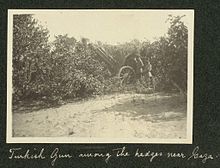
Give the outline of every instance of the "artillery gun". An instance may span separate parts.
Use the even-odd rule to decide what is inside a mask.
[[[130,84],[141,78],[146,71],[144,71],[144,66],[143,62],[138,54],[134,53],[128,54],[128,55],[124,57],[124,59],[122,63],[118,62],[115,58],[106,52],[102,47],[95,45],[91,45],[93,48],[96,54],[97,60],[102,61],[106,63],[109,70],[112,75],[112,76],[116,76],[119,78],[120,82],[121,85],[125,85]],[[151,87],[155,88],[154,87],[154,84],[152,82]],[[147,72],[148,73],[149,73],[148,69]]]

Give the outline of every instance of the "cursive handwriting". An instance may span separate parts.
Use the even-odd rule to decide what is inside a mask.
[[[150,162],[152,162],[154,158],[159,157],[160,157],[164,154],[161,152],[154,152],[150,151],[144,152],[140,152],[139,149],[137,149],[134,156],[137,157],[141,157],[142,158],[146,157],[150,158]]]
[[[182,153],[168,152],[167,155],[168,158],[179,158],[183,159],[186,158],[185,154],[181,152]]]
[[[9,149],[9,154],[8,159],[12,160],[14,159],[19,160],[38,160],[49,159],[52,166],[54,166],[56,162],[60,159],[70,159],[75,157],[73,156],[80,158],[100,158],[107,163],[108,163],[110,159],[116,157],[114,158],[131,157],[145,159],[149,159],[150,163],[157,159],[155,158],[163,157],[169,159],[183,159],[187,161],[192,160],[198,160],[202,162],[202,163],[206,163],[209,159],[210,160],[218,159],[220,155],[218,154],[214,155],[203,152],[204,153],[200,152],[200,150],[199,146],[196,146],[190,154],[190,155],[185,154],[187,153],[179,152],[168,152],[164,153],[161,151],[157,152],[155,151],[145,150],[140,148],[136,148],[135,152],[130,153],[127,148],[124,145],[123,147],[112,149],[108,152],[82,152],[75,155],[70,155],[72,154],[63,152],[58,148],[53,149],[52,151],[48,153],[44,148],[39,149],[33,148],[32,149],[14,148]]]
[[[34,148],[31,153],[30,149],[28,149],[24,152],[22,152],[22,148],[11,148],[9,151],[10,154],[9,159],[45,159],[44,152],[44,148],[43,148],[39,151]]]
[[[126,151],[126,147],[125,146],[121,148],[116,148],[111,150],[115,152],[116,152],[116,157],[126,157],[130,156],[129,152]]]
[[[81,158],[105,158],[105,162],[108,163],[109,159],[110,159],[111,155],[110,153],[100,153],[97,152],[93,153],[80,153],[78,156]]]
[[[212,155],[211,154],[203,153],[205,154],[200,154],[199,151],[199,146],[196,146],[194,150],[192,152],[191,156],[187,158],[189,159],[187,160],[193,159],[197,160],[195,159],[201,159],[202,161],[202,163],[206,163],[207,160],[213,160],[214,159]]]
[[[74,157],[72,155],[68,154],[61,154],[59,148],[55,148],[51,154],[50,157],[52,159],[51,164],[53,167],[57,159],[67,158],[68,159]]]

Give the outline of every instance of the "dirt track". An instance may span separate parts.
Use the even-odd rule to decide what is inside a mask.
[[[90,100],[71,103],[60,106],[62,107],[45,109],[28,113],[23,113],[13,112],[13,136],[18,137],[61,137],[59,136],[68,137],[66,136],[81,137],[128,138],[134,137],[137,138],[186,138],[186,104],[176,95],[154,94],[116,94],[95,98]]]

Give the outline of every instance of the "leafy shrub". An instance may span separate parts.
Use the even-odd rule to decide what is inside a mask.
[[[133,91],[139,93],[151,93],[147,85],[148,83],[146,79],[138,81],[131,85],[121,86],[119,79],[115,76],[111,76],[107,65],[103,62],[97,59],[96,53],[91,45],[88,45],[88,39],[83,38],[78,42],[74,37],[70,37],[63,35],[56,36],[54,42],[48,43],[49,31],[38,24],[31,15],[14,15],[13,22],[13,102],[27,99],[30,100],[42,100],[54,103],[65,99],[82,98],[94,95],[109,94],[114,92]],[[170,16],[168,20],[171,25],[166,36],[162,37],[156,41],[152,43],[148,41],[142,42],[135,40],[123,44],[113,45],[99,43],[119,64],[114,68],[119,69],[118,65],[122,66],[126,55],[136,50],[140,50],[140,54],[146,66],[149,59],[153,68],[152,72],[155,78],[156,86],[156,91],[167,90],[171,90],[176,87],[186,93],[187,71],[187,41],[188,36],[187,28],[181,20],[181,17],[174,17]]]

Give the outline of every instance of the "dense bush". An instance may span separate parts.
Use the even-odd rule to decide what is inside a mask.
[[[53,89],[48,93],[53,93],[53,96],[61,98],[68,98],[83,97],[94,94],[100,94],[103,89],[104,76],[106,76],[107,72],[102,64],[94,58],[94,51],[86,44],[82,41],[77,41],[73,38],[69,38],[66,34],[65,36],[57,36],[53,44],[53,51],[51,51],[51,59],[50,64],[52,75],[50,79],[50,83],[54,86],[50,87]]]
[[[92,48],[86,44],[85,38],[79,41],[66,35],[62,36],[61,35],[57,36],[54,42],[50,44],[48,42],[48,31],[37,24],[37,22],[33,19],[31,15],[14,15],[13,55],[13,85],[14,93],[13,95],[14,101],[33,98],[33,99],[58,100],[68,98],[83,97],[95,94],[102,94],[104,87],[104,80],[109,77],[108,71],[105,67],[104,63],[96,60],[94,56],[95,54]]]
[[[149,59],[152,65],[153,69],[153,74],[157,81],[157,86],[156,86],[158,90],[165,90],[169,91],[175,88],[179,90],[183,93],[186,93],[187,87],[187,50],[188,36],[188,32],[187,28],[181,20],[182,17],[178,16],[177,17],[169,16],[168,20],[170,23],[170,27],[166,36],[160,38],[156,41],[150,44],[149,42],[145,42],[141,49],[141,54],[145,63]]]
[[[14,100],[24,99],[25,98],[32,94],[32,92],[37,93],[41,91],[43,87],[44,75],[44,67],[49,53],[48,38],[48,30],[44,29],[44,28],[37,24],[36,20],[33,19],[31,15],[14,15],[13,22],[13,92],[13,96]]]
[[[107,64],[97,59],[97,56],[92,45],[88,45],[89,40],[84,38],[78,41],[73,37],[69,37],[66,35],[58,35],[52,43],[48,42],[49,33],[48,30],[39,25],[37,21],[30,15],[14,15],[13,22],[13,100],[16,101],[28,99],[39,100],[46,100],[49,102],[56,102],[62,99],[69,99],[81,97],[81,98],[93,95],[102,94],[107,94],[127,90],[132,90],[138,92],[146,91],[146,86],[143,81],[137,81],[134,86],[120,87],[120,80],[115,76],[111,76]],[[139,51],[146,66],[149,59],[153,67],[153,74],[155,78],[157,90],[171,90],[177,88],[186,93],[187,53],[187,39],[188,35],[187,29],[181,20],[181,17],[174,17],[170,16],[168,20],[171,25],[166,36],[162,37],[156,41],[152,43],[148,41],[141,42],[137,40],[133,40],[124,44],[112,45],[99,43],[98,45],[104,48],[106,52],[113,56],[116,61],[122,66],[127,54],[137,51]],[[117,69],[120,67],[114,67]]]

